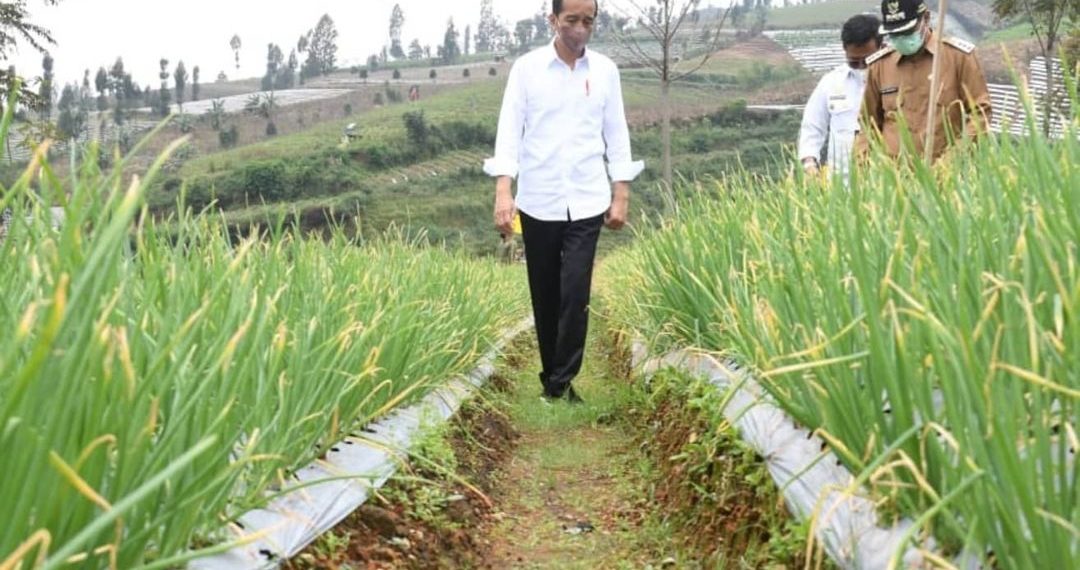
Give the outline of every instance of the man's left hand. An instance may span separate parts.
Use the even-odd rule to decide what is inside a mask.
[[[626,182],[615,182],[613,185],[613,196],[611,206],[605,215],[604,222],[605,226],[613,230],[619,230],[627,223],[629,211],[629,184]]]

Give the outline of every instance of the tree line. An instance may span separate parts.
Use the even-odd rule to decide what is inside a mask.
[[[441,43],[433,47],[429,44],[422,44],[418,37],[405,46],[403,32],[406,21],[405,13],[400,4],[395,4],[390,15],[387,42],[378,53],[370,54],[366,62],[367,70],[372,71],[393,61],[418,61],[425,60],[446,65],[458,63],[463,56],[479,54],[502,54],[511,55],[523,53],[536,46],[552,39],[550,27],[547,18],[551,3],[544,1],[533,16],[521,19],[512,24],[494,14],[493,0],[480,0],[479,20],[475,32],[470,24],[461,32],[452,17],[448,20]],[[603,39],[606,35],[623,32],[631,21],[629,17],[615,14],[601,7],[595,22],[594,37]]]

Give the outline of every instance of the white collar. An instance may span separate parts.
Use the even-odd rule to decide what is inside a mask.
[[[561,59],[555,46],[555,39],[553,39],[549,45],[552,59],[551,59],[550,63],[554,63],[559,62],[565,65],[565,61]],[[586,46],[583,51],[582,56],[577,59],[575,63],[583,63],[588,66],[590,49]]]
[[[859,71],[852,68],[846,63],[845,63],[835,68],[834,72],[840,74],[845,79],[860,79],[858,72]]]

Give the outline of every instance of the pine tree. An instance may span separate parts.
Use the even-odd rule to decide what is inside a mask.
[[[236,34],[230,39],[230,47],[234,52],[236,69],[239,70],[239,54],[242,44],[240,37]]]
[[[130,79],[130,75],[126,72],[122,58],[118,57],[109,71],[108,76],[109,85],[114,98],[113,117],[114,123],[118,126],[122,126],[125,122],[127,114],[126,109],[131,106],[128,100],[132,95],[133,85]]]
[[[401,59],[405,58],[405,53],[403,49],[401,38],[402,29],[405,19],[403,11],[399,4],[395,4],[392,11],[389,28],[390,46],[390,55],[396,59]]]
[[[454,25],[452,17],[448,21],[442,48],[441,46],[442,59],[445,64],[455,64],[460,57],[461,53],[458,41],[459,35]]]
[[[68,140],[77,139],[85,129],[88,116],[86,108],[81,103],[79,90],[76,85],[65,85],[57,105],[58,115],[57,127],[60,133]]]
[[[409,46],[408,59],[415,61],[421,59],[423,56],[423,49],[418,39],[414,39]]]
[[[299,60],[295,49],[290,51],[286,71],[280,74],[278,88],[289,89],[295,85],[296,76],[299,65]]]
[[[182,114],[183,110],[182,105],[184,101],[185,97],[186,86],[188,78],[188,73],[182,60],[178,62],[173,75],[176,97],[176,101]]]
[[[171,109],[170,96],[170,91],[168,87],[168,82],[170,75],[167,69],[169,63],[168,59],[163,58],[159,60],[160,68],[159,77],[161,84],[158,95],[158,106],[157,111],[160,116],[165,117],[169,115]]]
[[[475,45],[476,53],[487,53],[493,50],[493,44],[496,22],[493,9],[493,0],[481,0],[480,9],[480,17],[475,39]]]
[[[338,32],[332,19],[328,14],[323,14],[312,33],[309,49],[310,55],[309,59],[315,63],[317,74],[327,75],[334,70],[336,62]]]
[[[53,107],[54,85],[53,87],[54,75],[53,69],[54,65],[54,60],[50,55],[46,54],[42,61],[43,72],[39,89],[39,95],[41,99],[41,111],[43,119],[49,121]]]
[[[280,47],[273,43],[269,43],[267,49],[267,56],[266,71],[262,79],[261,86],[263,91],[272,91],[277,85],[279,71],[283,62],[283,55]]]
[[[109,87],[108,74],[104,67],[100,67],[95,76],[95,87],[98,94],[97,101],[97,108],[99,112],[104,111],[108,105],[108,91]]]

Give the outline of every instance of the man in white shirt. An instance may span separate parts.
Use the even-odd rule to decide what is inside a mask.
[[[869,15],[857,15],[846,21],[842,28],[841,37],[847,62],[824,75],[808,101],[804,111],[799,140],[798,153],[804,170],[811,175],[818,174],[822,150],[828,140],[827,156],[832,172],[847,179],[850,157],[856,132],[866,79],[866,58],[876,52],[881,47],[880,22],[876,17]]]
[[[586,49],[599,8],[596,0],[553,0],[549,21],[555,32],[554,42],[518,58],[510,72],[501,109],[494,157],[484,161],[484,171],[496,179],[494,222],[501,233],[509,234],[515,214],[520,213],[530,291],[542,365],[540,376],[546,398],[581,402],[570,384],[581,368],[586,336],[593,261],[601,225],[619,230],[627,221],[630,183],[643,170],[643,163],[632,161],[618,69],[611,59]],[[517,197],[512,194],[512,179],[517,177]]]

